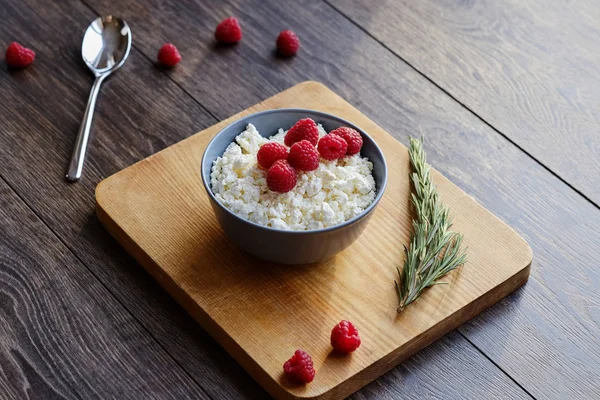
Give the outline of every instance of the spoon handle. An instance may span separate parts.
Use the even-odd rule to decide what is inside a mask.
[[[100,87],[106,75],[101,75],[96,78],[92,87],[82,122],[80,126],[72,155],[68,167],[66,175],[66,179],[72,182],[78,181],[81,177],[87,148],[89,140],[92,121],[97,97],[98,97]]]

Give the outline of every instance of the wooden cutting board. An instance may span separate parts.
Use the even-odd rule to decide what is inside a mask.
[[[445,277],[448,284],[430,288],[400,315],[396,313],[397,300],[394,288],[396,269],[403,261],[402,244],[408,244],[411,231],[409,160],[406,148],[347,102],[318,82],[304,82],[164,150],[100,182],[96,192],[98,217],[107,229],[192,316],[271,394],[278,398],[309,398],[330,399],[346,397],[524,284],[529,274],[532,252],[527,243],[509,227],[437,172],[433,175],[443,199],[454,214],[455,230],[462,232],[468,249],[468,264]],[[387,190],[364,233],[351,247],[325,263],[305,266],[280,266],[256,259],[236,249],[224,236],[214,216],[200,178],[200,163],[203,152],[210,139],[223,127],[244,115],[263,110],[283,107],[299,107],[329,112],[351,121],[372,135],[383,150],[389,167],[389,178]],[[282,365],[299,347],[312,355],[317,373],[315,380],[306,386],[291,385],[282,375]],[[362,346],[350,356],[340,356],[331,352],[329,337],[332,327],[342,319],[351,320],[358,327],[362,340]]]

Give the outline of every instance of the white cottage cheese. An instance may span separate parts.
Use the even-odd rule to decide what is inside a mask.
[[[350,219],[364,211],[375,199],[376,186],[372,174],[373,164],[366,158],[361,158],[359,154],[332,161],[321,158],[318,169],[308,172],[299,171],[297,185],[289,192],[281,194],[270,191],[267,186],[265,171],[258,166],[256,156],[260,146],[269,141],[275,141],[283,144],[285,133],[282,129],[269,139],[262,137],[253,125],[249,124],[244,132],[238,135],[233,143],[229,145],[223,155],[214,161],[211,173],[211,186],[217,200],[237,215],[258,224],[284,230],[311,230],[334,226]],[[320,137],[326,134],[323,128],[319,125]]]

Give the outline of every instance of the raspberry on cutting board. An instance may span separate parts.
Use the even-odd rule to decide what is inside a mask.
[[[32,50],[24,47],[16,42],[12,42],[8,47],[6,51],[5,60],[7,65],[11,68],[24,68],[32,64],[35,59],[35,52]]]
[[[340,136],[333,134],[328,134],[321,138],[318,143],[318,150],[321,156],[322,157],[328,160],[335,160],[344,157],[346,154],[348,146],[347,142]]]
[[[319,132],[318,127],[314,120],[310,118],[306,118],[300,120],[289,129],[284,138],[284,143],[288,146],[292,146],[293,144],[302,140],[308,140],[314,146],[316,146],[319,139]]]
[[[288,158],[288,149],[283,145],[279,143],[275,142],[268,142],[260,147],[257,153],[257,161],[260,166],[265,169],[269,169],[275,162],[279,160]]]
[[[304,384],[312,382],[316,374],[311,356],[303,350],[298,349],[290,359],[284,363],[283,369],[286,376],[291,380],[295,382]]]
[[[169,67],[173,67],[180,62],[182,58],[177,48],[171,43],[167,43],[162,46],[159,51],[157,56],[158,62],[162,65]]]
[[[284,57],[290,57],[296,54],[300,46],[299,40],[297,36],[293,31],[289,30],[283,30],[279,35],[276,41],[277,50],[280,55]]]
[[[362,147],[363,143],[362,137],[359,132],[354,129],[347,127],[340,127],[330,132],[330,134],[334,134],[340,136],[346,141],[348,145],[346,155],[353,155],[359,153]]]
[[[242,38],[242,31],[238,21],[235,17],[229,17],[220,22],[217,27],[215,31],[215,39],[220,42],[230,44],[234,44],[239,42]]]
[[[316,170],[319,166],[320,157],[318,152],[314,145],[307,140],[302,140],[295,143],[291,146],[288,157],[288,161],[295,169],[305,171],[311,171]]]
[[[285,193],[290,191],[296,186],[297,178],[295,169],[289,164],[287,160],[278,160],[271,166],[267,172],[267,185],[270,190],[280,193]]]
[[[331,344],[334,349],[335,350],[342,353],[349,353],[355,351],[360,346],[361,342],[357,328],[349,321],[343,320],[334,327],[331,333]]]

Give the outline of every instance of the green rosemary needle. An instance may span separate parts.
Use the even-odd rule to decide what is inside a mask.
[[[413,171],[411,175],[414,191],[411,196],[415,214],[413,225],[414,230],[409,247],[404,246],[405,254],[405,261],[402,271],[397,267],[398,279],[395,283],[399,304],[397,310],[399,314],[427,288],[437,284],[443,284],[437,280],[466,262],[466,253],[461,247],[463,236],[449,230],[452,225],[452,221],[449,215],[449,209],[442,204],[430,173],[430,166],[426,161],[426,157],[423,147],[423,139],[415,139],[411,137],[409,150],[410,160]]]

